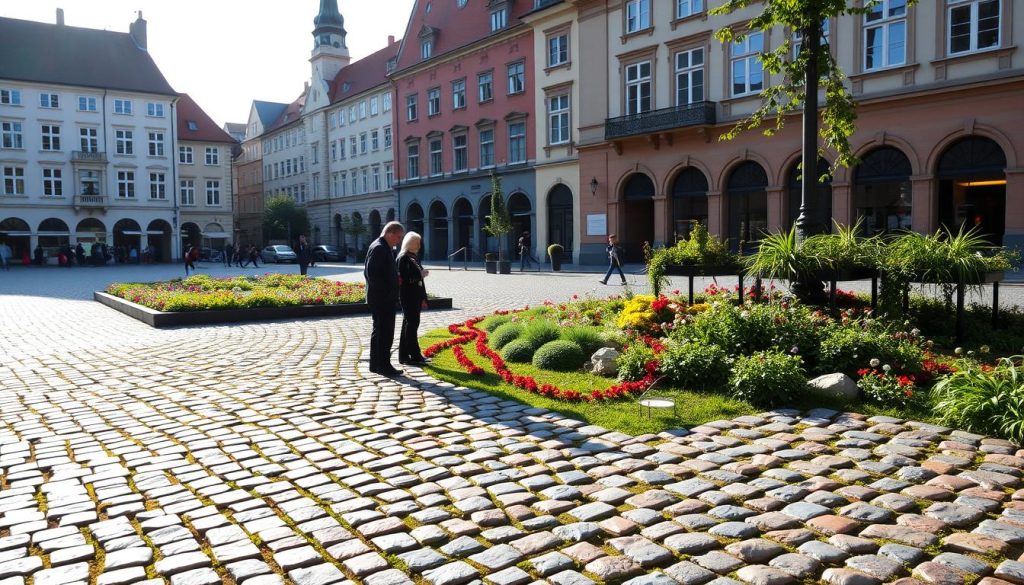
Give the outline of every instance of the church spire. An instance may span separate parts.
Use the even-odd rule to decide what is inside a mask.
[[[329,36],[333,36],[335,40],[340,41],[340,48],[345,48],[345,38],[347,33],[344,28],[344,19],[338,8],[337,0],[321,0],[320,5],[319,13],[314,19],[314,23],[315,27],[313,33],[318,45],[321,44],[321,40]]]

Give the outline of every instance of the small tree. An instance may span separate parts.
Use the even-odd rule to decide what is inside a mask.
[[[342,217],[342,232],[346,235],[352,238],[354,248],[357,257],[359,253],[359,238],[363,235],[367,233],[367,227],[362,221],[361,216],[357,215],[351,216],[347,215]]]
[[[309,234],[310,226],[306,210],[297,206],[293,200],[285,196],[279,196],[268,199],[265,205],[263,220],[263,229],[265,237],[269,240],[283,240],[291,243],[291,238],[300,234]]]
[[[485,229],[489,234],[497,238],[499,250],[499,261],[504,261],[505,238],[514,228],[511,217],[506,204],[502,190],[501,180],[499,176],[493,173],[491,175],[492,192],[491,203],[491,213],[488,219]]]

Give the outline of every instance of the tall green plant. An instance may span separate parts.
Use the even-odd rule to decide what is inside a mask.
[[[675,245],[653,251],[652,255],[647,264],[649,280],[653,293],[657,296],[662,288],[669,283],[666,274],[668,266],[678,265],[695,266],[705,268],[729,267],[737,265],[737,257],[729,251],[725,243],[716,237],[711,236],[705,224],[699,221],[693,221],[688,239],[681,240]]]
[[[757,253],[746,258],[747,274],[753,276],[760,276],[764,278],[794,281],[805,275],[810,267],[802,255],[794,226],[787,231],[768,234],[761,239]]]
[[[505,238],[514,228],[511,217],[506,204],[502,190],[501,178],[497,174],[491,173],[491,213],[484,229],[498,240],[499,252],[499,261],[505,261]]]
[[[961,364],[961,369],[941,380],[932,390],[936,399],[933,412],[945,423],[968,431],[996,434],[1019,443],[1024,440],[1024,368],[1021,364],[1022,356],[1000,359],[995,368],[987,371],[978,364],[967,362]]]

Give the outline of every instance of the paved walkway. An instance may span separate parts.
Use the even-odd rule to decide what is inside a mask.
[[[335,583],[460,585],[464,583],[584,585],[592,581],[666,585],[775,585],[822,580],[833,585],[874,585],[907,577],[941,585],[964,585],[984,575],[1024,583],[1024,564],[1015,562],[1024,543],[1023,453],[1006,442],[910,422],[837,413],[780,411],[656,435],[631,437],[432,381],[416,371],[396,382],[366,373],[367,318],[354,318],[154,330],[87,299],[110,280],[148,280],[176,275],[176,267],[127,268],[13,271],[0,278],[0,584],[135,583],[210,584]],[[427,314],[425,328],[499,308],[609,290],[589,275],[489,275],[444,271],[430,277],[433,292],[456,296],[458,311]],[[323,267],[317,272],[348,280],[360,278],[353,268]]]

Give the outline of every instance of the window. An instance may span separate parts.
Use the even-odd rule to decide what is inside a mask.
[[[518,62],[508,66],[507,70],[508,74],[508,94],[513,95],[525,92],[525,66],[524,62]]]
[[[166,200],[166,182],[164,173],[153,172],[149,174],[150,180],[150,198],[154,200]]]
[[[349,109],[349,122],[351,123],[355,123],[357,119],[357,117],[356,106],[351,106]]]
[[[453,137],[453,152],[454,156],[453,169],[454,173],[468,170],[468,150],[467,135],[461,134]]]
[[[480,103],[488,102],[493,99],[493,72],[486,72],[478,75],[478,98]]]
[[[344,160],[347,158],[346,155],[345,138],[340,138],[336,142],[332,141],[332,146],[336,146],[338,150],[338,160]]]
[[[379,150],[379,130],[375,129],[370,132],[371,150],[375,152]]]
[[[430,172],[431,176],[443,175],[443,162],[442,139],[438,138],[430,141],[429,145],[430,157]]]
[[[494,129],[483,129],[479,131],[480,149],[480,167],[482,168],[494,166],[495,155],[494,150]]]
[[[441,93],[440,88],[433,88],[428,90],[427,94],[428,100],[428,116],[437,116],[440,112],[440,97]]]
[[[433,42],[429,39],[421,41],[421,59],[429,59],[432,55]]]
[[[380,166],[374,166],[372,170],[372,177],[373,191],[377,192],[381,191],[381,181]]]
[[[385,164],[385,189],[390,189],[393,187],[394,179],[394,172],[392,164]]]
[[[19,149],[23,148],[23,127],[21,122],[5,121],[0,124],[0,147],[7,149]]]
[[[792,44],[793,50],[793,59],[795,60],[799,55],[802,45],[803,39],[803,35],[801,31],[794,31]],[[826,18],[823,22],[821,41],[821,45],[823,46],[828,45],[830,33],[830,19]]]
[[[906,60],[906,40],[907,24],[906,17],[907,11],[906,0],[882,0],[870,7],[870,11],[864,17],[864,69],[868,71],[904,64]]]
[[[330,149],[331,153],[331,160],[335,162],[338,158],[338,152],[337,143],[332,141]]]
[[[987,49],[1000,46],[1000,0],[950,0],[949,7],[948,53],[952,55]]]
[[[564,144],[570,142],[570,99],[568,94],[550,97],[548,101],[549,105],[549,143],[553,145],[558,144]]]
[[[182,179],[179,184],[181,205],[186,206],[195,206],[195,183],[193,179]]]
[[[379,101],[377,97],[370,98],[370,116],[377,116],[379,113]]]
[[[194,164],[193,147],[189,146],[179,146],[179,163],[184,164]]]
[[[502,9],[491,12],[491,31],[497,31],[506,27],[507,23],[507,11],[503,7]]]
[[[57,151],[61,150],[60,133],[60,126],[56,125],[44,124],[41,127],[41,132],[42,150],[47,151]]]
[[[704,48],[696,48],[675,53],[676,106],[682,106],[704,101]]]
[[[390,112],[392,107],[392,97],[390,93],[382,95],[382,108],[384,113]]]
[[[78,99],[78,111],[97,112],[97,101],[95,97],[79,96]]]
[[[676,5],[676,18],[679,19],[685,18],[703,12],[703,0],[677,0]]]
[[[359,194],[358,173],[355,169],[354,171],[353,169],[351,179],[351,191],[353,195]]]
[[[360,154],[366,154],[368,147],[368,138],[366,132],[361,132],[359,138],[359,148]]]
[[[164,104],[158,103],[147,103],[147,116],[154,117],[164,117]]]
[[[526,162],[526,126],[524,122],[509,123],[509,162],[513,164]]]
[[[24,168],[9,166],[3,167],[3,195],[25,195]]]
[[[567,63],[569,59],[569,47],[567,34],[562,34],[548,38],[548,67],[553,67]]]
[[[407,147],[407,178],[414,179],[419,177],[419,144],[409,144]]]
[[[148,132],[148,148],[149,156],[164,156],[164,134],[161,132]]]
[[[460,109],[466,107],[466,83],[465,79],[452,82],[453,100],[453,109]]]
[[[357,136],[354,135],[350,137],[349,141],[350,145],[350,155],[352,158],[356,157],[358,153],[357,150]]]
[[[306,169],[305,160],[304,155],[303,155],[299,157],[299,172],[304,173],[305,173]]]
[[[632,33],[646,29],[651,26],[650,15],[650,0],[627,0],[625,14],[626,18],[626,33]]]
[[[219,148],[215,147],[205,147],[205,164],[211,166],[215,166],[219,165]]]
[[[369,180],[367,168],[363,168],[361,172],[362,182],[362,193],[369,193]]]
[[[762,66],[758,59],[758,54],[763,50],[763,32],[754,32],[747,35],[743,39],[732,44],[731,51],[732,96],[739,96],[757,93],[763,89],[764,74]]]
[[[216,180],[208,180],[206,183],[206,206],[220,206],[220,181]]]
[[[59,95],[55,93],[40,93],[39,99],[41,108],[52,109],[59,108]]]
[[[130,130],[119,130],[115,130],[115,152],[119,155],[133,155],[133,132]]]
[[[43,194],[47,197],[63,197],[62,176],[62,169],[42,168],[43,184]]]
[[[626,66],[626,114],[637,114],[650,111],[652,107],[651,99],[652,93],[651,62],[646,61]]]
[[[418,116],[417,107],[417,95],[414,94],[407,96],[407,120],[412,121],[416,120]]]
[[[330,113],[328,117],[329,127],[331,129],[335,129],[337,126],[337,117],[336,113]]]
[[[135,175],[134,171],[117,171],[118,198],[135,198]]]
[[[391,149],[392,145],[392,130],[390,126],[388,126],[383,128],[384,138],[384,147],[386,150]]]
[[[345,196],[347,189],[347,184],[348,176],[347,172],[341,172],[338,179],[338,185],[337,192],[338,196]]]
[[[21,90],[4,89],[0,89],[0,105],[21,105],[22,101],[21,98]]]
[[[312,161],[311,164],[315,165],[319,164],[319,142],[314,142],[311,146]],[[337,143],[332,141],[332,146]]]
[[[367,105],[366,101],[361,101],[358,106],[359,110],[359,119],[365,119],[367,116]]]
[[[132,114],[132,103],[130,100],[122,99],[114,99],[114,113],[119,114],[128,115]]]

